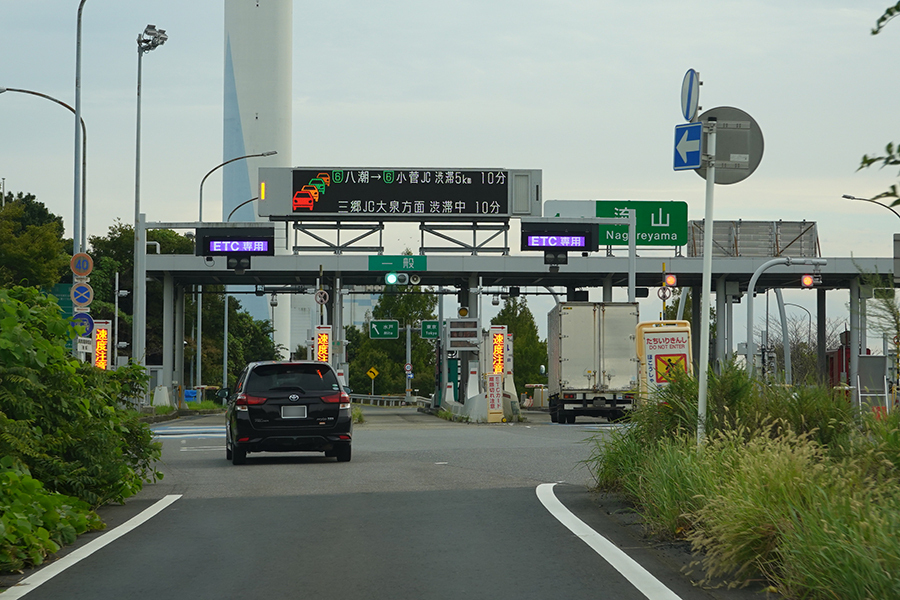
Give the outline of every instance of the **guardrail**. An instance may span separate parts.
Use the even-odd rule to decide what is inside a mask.
[[[376,406],[388,406],[392,407],[401,406],[430,406],[432,400],[419,396],[411,396],[411,401],[407,403],[405,395],[372,395],[350,394],[351,402],[358,404]]]

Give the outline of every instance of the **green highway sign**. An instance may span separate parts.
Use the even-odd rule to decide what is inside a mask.
[[[608,218],[628,216],[627,209],[634,209],[636,217],[636,245],[653,246],[684,246],[688,240],[688,210],[687,203],[682,201],[646,201],[616,200],[614,201],[596,201],[596,217]],[[628,225],[599,225],[598,246],[611,245],[628,245]]]
[[[438,339],[439,335],[439,321],[435,320],[423,320],[421,324],[420,338],[425,339]]]
[[[688,210],[687,203],[683,201],[646,201],[624,200],[575,201],[550,200],[544,202],[544,216],[566,219],[591,217],[606,218],[620,218],[628,216],[627,209],[634,209],[636,216],[636,246],[682,246],[688,243]],[[628,246],[628,225],[609,225],[599,224],[598,246]]]
[[[374,320],[369,322],[369,339],[399,339],[399,322],[396,320]]]
[[[387,256],[383,255],[368,256],[368,271],[427,271],[427,257],[420,255],[413,256],[411,255]]]

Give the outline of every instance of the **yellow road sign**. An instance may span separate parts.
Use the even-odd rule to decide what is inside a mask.
[[[367,375],[373,380],[379,375],[379,372],[374,366],[367,371]]]
[[[670,371],[675,370],[687,372],[687,358],[686,354],[671,354],[667,355],[655,355],[656,369],[656,379],[657,383],[662,382],[670,382]]]

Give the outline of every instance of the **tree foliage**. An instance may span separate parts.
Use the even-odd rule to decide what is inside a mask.
[[[373,382],[365,373],[374,366],[379,373],[374,381],[375,394],[403,394],[406,388],[406,377],[404,367],[406,360],[406,337],[404,328],[408,325],[414,327],[411,336],[411,361],[414,376],[411,382],[411,388],[430,393],[436,387],[434,378],[436,359],[434,341],[421,339],[417,325],[421,320],[435,320],[434,310],[437,306],[437,296],[423,291],[420,286],[388,287],[372,310],[372,318],[378,320],[398,320],[400,327],[400,338],[395,340],[370,340],[367,332],[362,332],[354,327],[347,327],[348,357],[350,364],[350,386],[361,394],[371,390]]]
[[[133,226],[117,221],[110,227],[106,236],[91,236],[90,242],[94,268],[91,279],[96,298],[91,306],[95,318],[115,319],[115,274],[119,273],[120,289],[133,290],[133,255],[134,235]],[[247,362],[258,360],[274,360],[279,357],[272,338],[272,327],[268,320],[256,320],[243,309],[239,300],[232,296],[229,300],[229,345],[228,378],[230,386]],[[202,381],[195,384],[216,385],[222,383],[224,308],[223,286],[205,286],[202,307],[203,326],[202,353]],[[147,287],[147,319],[146,364],[162,364],[162,345],[163,287],[159,281],[149,281]],[[171,230],[148,230],[148,241],[159,243],[159,251],[163,254],[194,254],[194,244],[191,239]],[[187,293],[185,301],[185,330],[187,337],[185,351],[185,373],[189,373],[196,360],[197,343],[194,334],[196,323],[196,302],[193,294]],[[119,339],[130,343],[133,308],[133,293],[119,300]],[[121,354],[128,355],[130,350],[122,350]],[[150,251],[155,251],[154,245],[149,245]]]
[[[900,14],[900,2],[899,2],[893,6],[887,8],[884,13],[876,22],[876,26],[871,31],[872,35],[876,35],[880,33],[882,29],[886,26],[887,22]]]
[[[880,163],[880,168],[887,166],[896,166],[900,165],[900,145],[891,142],[886,145],[884,153],[872,156],[866,155],[862,157],[860,165],[857,171]],[[900,2],[892,6],[888,7],[883,14],[876,22],[876,26],[871,31],[872,35],[878,35],[892,18],[900,15]],[[900,194],[897,184],[891,185],[887,190],[870,199],[875,200],[885,198],[894,198],[894,200],[889,206],[893,207],[900,204]]]
[[[76,497],[94,506],[113,501],[121,501],[140,490],[144,481],[158,477],[151,463],[159,457],[159,445],[153,442],[149,429],[120,407],[123,400],[146,385],[147,379],[141,367],[124,368],[114,372],[103,371],[71,358],[66,349],[66,341],[76,334],[71,322],[62,316],[54,299],[33,288],[15,287],[0,290],[0,456],[10,456],[20,461],[48,490]]]
[[[49,286],[57,283],[64,272],[69,260],[62,237],[63,231],[62,219],[50,213],[42,203],[36,201],[32,194],[25,195],[20,192],[14,197],[9,193],[6,205],[0,211],[0,286],[22,285],[31,286]]]

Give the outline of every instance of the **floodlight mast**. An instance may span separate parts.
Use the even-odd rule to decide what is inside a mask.
[[[137,82],[137,100],[135,174],[134,231],[134,280],[133,284],[134,296],[133,324],[132,331],[132,362],[145,365],[146,315],[146,233],[140,209],[140,193],[141,99],[142,55],[157,48],[166,42],[168,38],[164,30],[157,30],[154,25],[148,24],[145,29],[137,38],[138,65]]]

